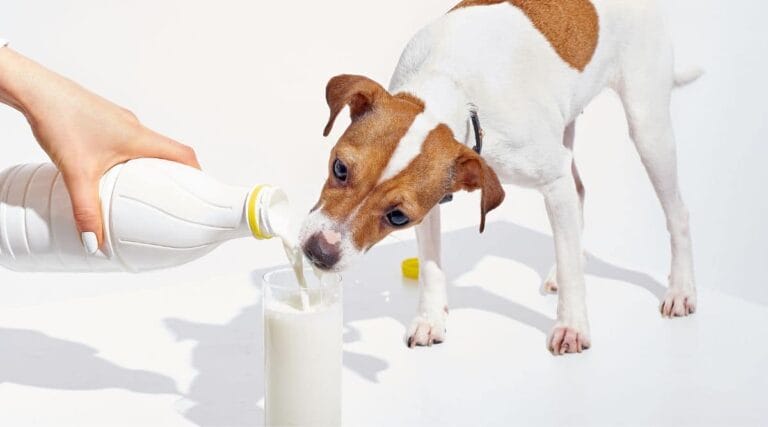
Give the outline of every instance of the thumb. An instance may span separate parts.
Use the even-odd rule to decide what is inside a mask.
[[[88,254],[95,254],[103,242],[103,230],[101,206],[99,192],[99,178],[90,178],[84,175],[69,176],[64,175],[64,181],[70,194],[75,222],[85,249]]]
[[[150,157],[174,161],[197,169],[201,169],[195,151],[190,147],[180,143],[172,139],[157,133],[147,128],[142,137],[139,138],[137,150],[139,151],[133,154],[137,157]]]

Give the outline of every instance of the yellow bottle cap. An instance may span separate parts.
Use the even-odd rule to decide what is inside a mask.
[[[411,258],[403,261],[402,264],[402,273],[404,277],[414,280],[418,280],[419,276],[419,258]]]
[[[264,190],[266,186],[262,185],[258,185],[252,190],[248,198],[247,205],[247,222],[254,237],[259,240],[267,240],[270,236],[266,235],[260,226],[259,215],[259,211],[257,203],[262,190]]]

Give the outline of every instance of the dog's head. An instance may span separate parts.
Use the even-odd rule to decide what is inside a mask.
[[[486,214],[500,205],[504,198],[504,192],[495,173],[477,153],[457,141],[448,126],[427,120],[424,102],[409,94],[391,94],[374,81],[361,76],[341,75],[329,80],[326,93],[331,115],[323,135],[328,136],[339,113],[348,105],[352,122],[333,149],[328,163],[329,175],[319,200],[303,224],[300,238],[303,251],[316,267],[328,271],[340,271],[349,266],[353,259],[365,252],[393,231],[417,225],[447,194],[462,190],[482,190],[480,232],[484,229]]]

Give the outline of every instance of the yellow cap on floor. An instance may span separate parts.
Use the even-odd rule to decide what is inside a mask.
[[[402,273],[404,277],[414,280],[418,280],[419,276],[419,258],[411,258],[403,261],[402,264]]]

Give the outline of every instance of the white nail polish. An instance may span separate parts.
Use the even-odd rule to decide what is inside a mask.
[[[88,254],[93,255],[98,251],[98,242],[96,234],[93,232],[82,232],[81,235],[82,242]]]

